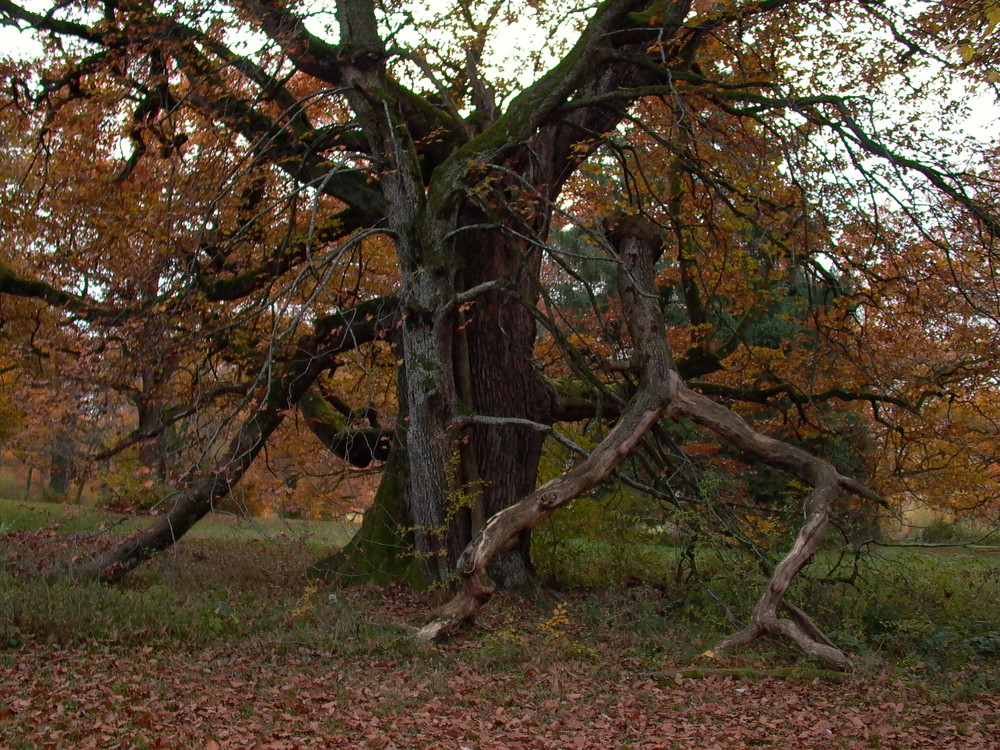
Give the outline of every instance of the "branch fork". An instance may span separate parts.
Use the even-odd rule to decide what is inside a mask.
[[[803,612],[783,599],[795,577],[808,563],[824,538],[832,504],[842,489],[870,496],[875,494],[853,479],[841,476],[831,464],[791,445],[759,433],[736,413],[687,387],[678,373],[664,332],[665,326],[653,290],[653,265],[662,250],[657,226],[638,217],[614,216],[605,225],[609,243],[620,262],[619,289],[637,360],[642,363],[640,387],[611,431],[586,459],[568,472],[551,480],[492,518],[459,557],[457,568],[461,590],[415,633],[416,640],[428,643],[450,634],[475,615],[494,593],[485,573],[494,556],[517,545],[520,533],[531,529],[588,490],[607,479],[659,420],[686,418],[716,433],[746,454],[796,475],[814,488],[804,503],[805,520],[791,549],[775,569],[753,611],[748,626],[717,644],[716,652],[747,643],[766,633],[789,638],[808,654],[844,670],[852,664],[851,658],[835,646]],[[788,617],[778,617],[779,609],[788,613]]]

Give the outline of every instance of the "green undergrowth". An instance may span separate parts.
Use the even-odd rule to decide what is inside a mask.
[[[437,649],[420,649],[409,635],[449,595],[446,588],[416,592],[404,586],[337,587],[306,576],[310,564],[332,548],[315,540],[331,530],[304,524],[294,534],[283,521],[263,522],[267,533],[234,532],[227,519],[214,520],[113,587],[33,576],[26,563],[37,544],[60,543],[103,521],[85,512],[60,517],[57,509],[15,503],[17,515],[4,517],[0,531],[0,650],[11,654],[35,644],[82,648],[90,644],[196,650],[221,645],[281,652],[305,649],[332,657],[371,654],[417,662],[432,670],[440,660],[461,659],[488,671],[509,672],[527,664],[570,662],[595,665],[630,662],[655,671],[733,669],[763,674],[778,668],[794,674],[820,666],[799,655],[787,642],[764,639],[721,660],[711,650],[720,638],[742,627],[765,578],[758,561],[739,550],[705,545],[690,551],[663,543],[564,537],[558,544],[540,534],[534,547],[543,585],[529,591],[498,593],[467,632]],[[1000,556],[997,550],[952,548],[876,548],[848,566],[834,551],[819,555],[790,593],[790,600],[810,614],[838,645],[859,657],[859,669],[892,668],[947,689],[973,692],[1000,689]]]
[[[868,663],[913,667],[930,674],[981,664],[985,683],[1000,688],[1000,579],[1000,550],[974,547],[911,547],[877,548],[849,558],[831,550],[817,555],[790,590],[787,600],[806,611],[837,645]],[[677,547],[566,538],[554,548],[558,554],[542,558],[541,572],[568,590],[594,588],[602,577],[619,588],[639,590],[660,617],[671,622],[693,643],[710,643],[744,626],[765,581],[764,569],[779,558],[763,561],[741,550],[704,546],[688,557]],[[643,605],[620,615],[639,630],[656,620],[638,615]],[[762,641],[753,650],[761,656],[774,647],[774,658],[788,651],[787,644]]]
[[[929,677],[967,668],[977,673],[980,687],[1000,688],[1000,549],[982,544],[985,530],[951,523],[947,528],[927,530],[934,545],[889,546],[841,547],[832,539],[805,569],[785,599],[806,611],[839,647],[857,656],[860,664],[897,666]],[[643,600],[617,610],[612,617],[628,624],[632,632],[661,632],[666,621],[688,646],[678,654],[683,660],[698,657],[700,644],[711,644],[744,626],[773,566],[779,561],[786,544],[763,545],[751,552],[731,538],[692,535],[668,524],[653,525],[624,506],[585,500],[562,517],[556,516],[536,532],[532,550],[542,578],[564,590],[632,591]],[[796,657],[788,644],[763,639],[741,656],[770,663]]]

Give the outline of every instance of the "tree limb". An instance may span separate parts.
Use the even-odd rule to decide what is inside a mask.
[[[258,405],[241,425],[224,454],[211,471],[193,469],[178,489],[179,496],[172,508],[147,529],[139,532],[108,552],[92,560],[75,565],[68,570],[51,570],[50,574],[113,582],[121,580],[127,573],[158,552],[169,547],[228,495],[249,469],[271,435],[320,374],[331,366],[336,353],[352,349],[362,342],[371,341],[386,335],[397,319],[396,306],[392,300],[375,299],[344,312],[317,321],[313,335],[300,338],[292,359],[269,379]]]
[[[347,422],[335,407],[315,388],[310,388],[298,402],[298,406],[307,426],[322,443],[335,455],[360,469],[369,466],[374,460],[385,461],[395,441],[395,431],[390,429],[370,428],[356,428]]]
[[[520,534],[536,525],[586,491],[606,479],[661,418],[687,418],[719,435],[748,455],[796,475],[814,487],[804,504],[805,520],[790,551],[776,567],[752,613],[750,626],[719,643],[719,651],[747,642],[765,633],[787,636],[806,652],[839,668],[847,668],[852,660],[833,645],[801,611],[790,607],[793,619],[782,619],[777,614],[790,584],[819,548],[829,520],[830,508],[843,486],[858,492],[867,492],[860,483],[840,475],[832,465],[800,449],[757,432],[737,414],[685,386],[675,366],[664,332],[665,327],[653,287],[653,265],[661,251],[658,226],[640,218],[619,215],[606,221],[608,238],[620,261],[619,290],[641,376],[637,392],[623,410],[621,418],[591,454],[574,469],[550,481],[515,504],[493,516],[461,556],[456,567],[462,589],[418,631],[415,638],[426,643],[451,633],[477,612],[493,593],[484,573],[492,557],[515,546]]]
[[[766,404],[780,397],[786,399],[794,404],[811,404],[835,399],[845,401],[865,401],[891,404],[915,412],[915,407],[905,399],[869,391],[837,387],[814,393],[804,393],[791,384],[782,384],[767,388],[741,388],[713,382],[688,380],[689,387],[707,395],[739,401]]]
[[[85,298],[62,290],[42,281],[20,277],[8,266],[0,264],[0,294],[9,294],[15,296],[38,299],[53,307],[67,310],[81,318],[92,322],[101,321],[120,321],[132,313],[126,310],[111,309],[97,304]]]

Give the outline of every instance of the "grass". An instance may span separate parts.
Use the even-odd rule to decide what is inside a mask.
[[[275,747],[649,747],[646,736],[674,737],[662,747],[701,748],[707,735],[724,747],[800,746],[821,712],[844,741],[816,747],[925,747],[912,738],[955,738],[941,747],[971,747],[994,733],[1000,672],[995,652],[998,557],[964,549],[890,550],[870,559],[858,585],[803,580],[793,596],[844,645],[865,658],[855,674],[830,676],[782,642],[764,640],[721,661],[705,656],[719,637],[739,627],[758,590],[761,575],[733,550],[700,550],[695,575],[677,576],[678,550],[662,545],[570,539],[552,549],[565,577],[560,584],[496,595],[465,634],[430,649],[417,647],[409,631],[447,598],[446,590],[415,592],[404,586],[337,588],[306,576],[307,567],[349,533],[326,524],[213,518],[114,587],[25,576],[26,563],[118,517],[98,510],[3,502],[0,543],[0,746],[7,747]],[[854,745],[859,721],[882,729],[866,744]]]
[[[307,566],[349,539],[354,527],[334,522],[238,519],[220,515],[207,518],[177,545],[135,571],[118,587],[45,580],[24,575],[32,559],[65,553],[71,541],[99,533],[124,533],[144,521],[86,507],[0,501],[0,648],[16,649],[31,643],[73,647],[97,644],[132,647],[165,646],[194,650],[221,644],[278,651],[306,648],[345,655],[388,654],[393,658],[429,659],[409,638],[407,626],[415,625],[446,598],[446,591],[413,592],[402,587],[338,589],[306,577]],[[677,566],[682,556],[671,546],[573,539],[535,548],[542,573],[550,585],[544,590],[499,596],[481,613],[474,636],[456,642],[464,657],[493,673],[539,659],[598,662],[610,653],[651,663],[692,664],[721,637],[743,626],[764,579],[751,561],[732,549],[703,549],[698,552],[695,569]],[[867,557],[855,581],[829,580],[833,556],[824,552],[791,594],[840,644],[872,663],[921,668],[930,676],[977,664],[996,664],[1000,651],[1000,551],[959,548],[885,549]],[[730,659],[737,666],[791,666],[801,659],[786,643],[764,641]],[[979,669],[982,685],[1000,685],[1000,669]]]
[[[307,566],[319,556],[346,543],[355,531],[353,523],[280,519],[244,519],[217,513],[204,518],[182,541],[133,573],[121,587],[111,587],[32,577],[29,573],[56,559],[66,558],[108,545],[117,539],[151,522],[149,517],[130,516],[83,506],[0,500],[0,575],[0,645],[18,645],[32,640],[67,645],[91,641],[132,645],[169,642],[196,648],[232,637],[269,640],[276,644],[295,636],[303,618],[295,612],[309,586],[304,576]]]
[[[15,501],[0,499],[0,536],[6,533],[47,528],[64,534],[95,535],[107,532],[119,535],[130,533],[151,523],[153,519],[147,515],[125,514],[83,505],[69,505],[41,502]],[[186,539],[236,542],[243,540],[296,538],[315,548],[338,547],[347,543],[356,529],[356,524],[346,521],[310,521],[299,519],[271,519],[249,518],[227,513],[211,513],[189,532]]]
[[[838,644],[869,662],[907,667],[918,663],[928,674],[943,673],[971,664],[996,664],[1000,655],[1000,548],[969,543],[983,538],[980,533],[954,538],[954,546],[892,546],[871,548],[856,560],[831,548],[818,553],[789,593],[789,601],[805,609]],[[699,644],[710,644],[744,625],[766,579],[755,561],[743,552],[723,546],[701,546],[690,559],[670,545],[562,537],[554,540],[543,537],[533,548],[543,574],[576,587],[592,588],[610,585],[643,591],[642,600],[618,611],[632,636],[648,628],[659,633],[658,623],[668,618],[688,647],[680,656],[687,660],[698,654]],[[767,654],[767,641],[753,647],[760,657],[781,660],[788,644],[770,644],[775,650]],[[990,667],[984,681],[1000,686],[1000,671]],[[651,638],[635,647],[656,654],[657,648]]]

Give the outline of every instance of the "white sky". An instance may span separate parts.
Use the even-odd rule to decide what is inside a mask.
[[[526,84],[537,77],[537,72],[524,69],[532,51],[546,48],[548,30],[542,27],[531,11],[526,9],[513,24],[498,23],[487,48],[489,70],[483,71],[488,79],[497,73],[501,78],[520,80]],[[963,129],[971,135],[987,143],[995,143],[1000,119],[1000,107],[991,90],[984,87],[979,95],[969,102],[971,114]],[[10,26],[0,26],[0,57],[27,58],[42,55],[42,45],[28,32],[22,32]],[[316,3],[314,12],[308,14],[308,24],[311,30],[328,38],[336,34],[324,33],[326,29],[337,28],[334,16],[325,0]],[[416,21],[418,27],[422,19],[438,15],[451,4],[448,0],[429,0],[418,6]],[[400,35],[397,40],[416,47],[420,46],[419,29],[411,28]],[[45,0],[25,0],[24,5],[35,12],[44,12],[51,4]],[[581,20],[581,14],[575,12],[566,18],[564,33],[573,31],[573,21]],[[955,91],[955,97],[960,100],[968,95]],[[551,65],[555,60],[545,60],[545,66]]]
[[[20,31],[9,26],[0,26],[0,57],[33,57],[41,54],[42,46],[34,39],[30,33]]]

